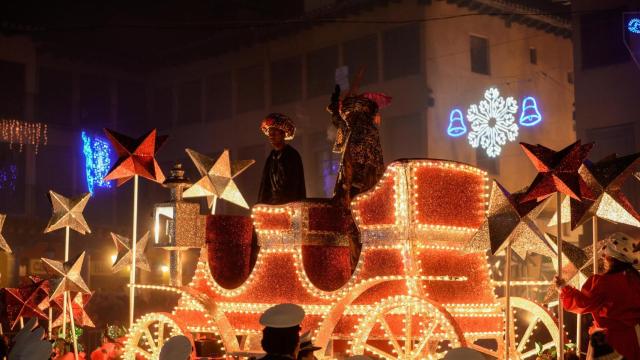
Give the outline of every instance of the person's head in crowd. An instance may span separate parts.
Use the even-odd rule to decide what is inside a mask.
[[[304,310],[298,305],[285,303],[274,306],[266,310],[260,318],[260,324],[264,326],[261,344],[264,351],[268,354],[274,355],[289,356],[297,358],[300,345],[300,337],[301,323],[305,315]]]
[[[178,335],[170,338],[163,346],[159,355],[159,360],[187,360],[191,358],[191,354],[193,350],[191,342],[188,338],[182,335]]]

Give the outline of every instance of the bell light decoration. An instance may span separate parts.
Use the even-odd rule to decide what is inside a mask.
[[[447,131],[448,135],[452,137],[458,137],[466,134],[467,130],[466,126],[464,123],[464,119],[462,111],[459,109],[453,109],[450,114],[449,123]]]
[[[538,108],[535,98],[531,97],[524,97],[522,104],[522,111],[519,122],[523,126],[534,126],[542,121],[542,117]]]

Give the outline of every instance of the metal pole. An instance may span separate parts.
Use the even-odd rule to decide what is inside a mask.
[[[67,297],[69,305],[70,312],[70,316],[72,335],[73,342],[74,356],[74,360],[78,360],[78,350],[76,332],[75,328],[75,324],[72,306],[71,298]]]
[[[556,195],[557,217],[557,250],[558,248],[557,257],[557,272],[558,276],[562,276],[562,257],[563,253],[562,232],[562,199],[561,194],[559,191]],[[559,337],[559,343],[557,349],[557,360],[564,360],[564,314],[562,305],[562,301],[558,301],[558,324],[560,336]]]
[[[68,293],[65,291],[63,294],[63,325],[62,323],[63,336],[66,337],[66,333],[67,311],[67,305]],[[69,248],[70,234],[70,230],[69,226],[65,226],[65,243],[64,262],[67,262],[69,259]]]
[[[137,221],[138,199],[138,181],[139,183],[138,175],[134,175],[134,180],[133,208],[133,218],[132,241],[131,252],[132,250],[132,258],[131,262],[129,291],[130,295],[129,308],[129,320],[130,328],[133,324],[134,320],[135,296],[136,272],[136,257],[137,252],[136,248],[137,238]]]
[[[506,249],[505,274],[505,292],[506,302],[505,309],[506,307],[505,316],[505,359],[510,360],[511,334],[512,317],[510,296],[511,296],[510,286],[511,276],[511,263],[512,251],[511,242],[510,240]]]
[[[598,244],[598,237],[599,233],[598,224],[598,220],[597,216],[594,216],[592,221],[593,225],[592,238],[592,253],[593,271],[593,275],[598,274],[599,270],[598,259],[598,248],[597,250]]]

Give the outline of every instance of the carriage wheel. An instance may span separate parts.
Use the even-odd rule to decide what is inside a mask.
[[[125,348],[125,359],[135,359],[137,355],[149,360],[155,360],[159,359],[160,350],[166,341],[173,336],[182,335],[186,336],[193,343],[191,335],[182,324],[170,314],[166,313],[151,313],[143,316],[134,323],[130,329]]]
[[[540,344],[544,350],[554,347],[559,341],[560,332],[557,325],[557,321],[550,311],[535,302],[519,297],[511,297],[511,306],[513,314],[514,325],[510,334],[511,344],[511,353],[518,359],[535,359],[537,354],[536,345],[532,339],[538,339]],[[502,304],[506,307],[506,299],[502,298]],[[504,346],[501,346],[500,353],[504,354]]]
[[[371,355],[380,359],[438,359],[443,357],[449,349],[464,345],[464,340],[449,314],[444,310],[426,300],[408,296],[395,296],[383,300],[377,303],[373,309],[367,313],[358,326],[351,347],[351,353],[355,355]]]

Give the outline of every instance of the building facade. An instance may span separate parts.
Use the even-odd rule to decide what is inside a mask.
[[[172,67],[155,67],[137,72],[41,53],[31,39],[18,36],[0,36],[0,117],[45,122],[49,128],[48,144],[37,153],[28,145],[22,153],[1,146],[0,168],[17,163],[18,179],[14,190],[0,189],[1,211],[10,214],[4,233],[18,247],[15,256],[0,255],[1,284],[28,270],[24,267],[40,256],[59,257],[60,234],[41,234],[51,211],[45,196],[49,188],[69,196],[87,191],[81,133],[99,134],[104,126],[135,136],[152,127],[171,137],[157,156],[165,172],[176,162],[183,162],[192,181],[198,176],[184,150],[188,147],[213,156],[228,147],[234,159],[257,159],[257,163],[236,179],[250,206],[256,201],[260,175],[270,147],[258,127],[263,117],[270,112],[285,112],[295,120],[298,129],[293,144],[303,157],[308,197],[331,197],[340,157],[332,152],[332,131],[326,107],[336,80],[336,69],[347,69],[351,79],[360,68],[364,69],[360,91],[381,91],[393,97],[392,105],[382,111],[381,136],[386,164],[398,158],[424,157],[450,159],[480,166],[513,192],[527,185],[536,174],[517,142],[540,143],[558,150],[576,139],[573,117],[573,54],[570,21],[507,1],[353,1],[361,5],[337,14],[331,12],[331,4],[306,4],[311,12],[328,7],[331,15],[314,20],[311,26],[298,27],[212,57],[190,58]],[[130,233],[131,184],[118,189],[97,189],[85,213],[95,233],[89,237],[73,236],[71,254],[91,244],[97,281],[102,278],[114,252],[108,231]],[[509,104],[518,135],[501,132],[507,139],[496,157],[471,146],[469,108],[485,99],[486,90],[494,88]],[[139,225],[151,227],[151,205],[168,199],[168,191],[157,185],[142,182]],[[247,211],[221,201],[218,205],[218,212],[247,215]],[[122,286],[123,282],[102,281],[97,286]],[[166,261],[166,253],[156,250],[157,264]],[[463,133],[449,131],[461,123],[467,130]],[[490,116],[489,127],[495,127],[497,118]],[[150,276],[162,277],[155,268]],[[26,248],[37,249],[27,255]]]

